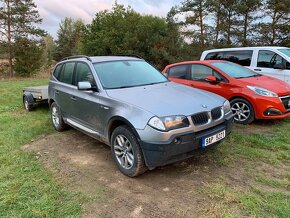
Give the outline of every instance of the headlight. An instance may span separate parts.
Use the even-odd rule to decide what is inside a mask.
[[[253,86],[246,86],[253,91],[258,95],[272,97],[278,97],[278,95],[276,93],[261,87]]]
[[[152,127],[158,130],[165,131],[167,131],[180,128],[187,127],[189,126],[189,122],[187,118],[185,116],[179,115],[178,116],[174,116],[162,117],[161,118],[155,117],[151,118],[148,124]]]
[[[231,106],[229,101],[227,100],[226,100],[223,105],[224,114],[229,114],[227,113],[231,112]]]

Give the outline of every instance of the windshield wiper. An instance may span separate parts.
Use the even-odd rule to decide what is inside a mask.
[[[262,75],[259,74],[255,74],[257,75],[247,76],[250,77],[260,77]]]

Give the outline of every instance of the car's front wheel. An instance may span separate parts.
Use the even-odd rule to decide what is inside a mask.
[[[143,156],[137,139],[133,132],[126,126],[118,126],[113,132],[111,138],[111,147],[112,157],[121,172],[125,175],[130,177],[134,177],[139,175],[143,173],[147,170],[146,165],[145,167]]]
[[[230,102],[232,111],[234,115],[234,121],[237,123],[244,124],[248,124],[254,121],[254,110],[251,104],[251,103],[244,99],[240,98],[235,98],[237,99],[234,99]]]

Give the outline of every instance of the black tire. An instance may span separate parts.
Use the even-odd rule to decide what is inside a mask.
[[[121,172],[125,175],[129,177],[134,177],[139,175],[147,171],[144,161],[142,153],[138,141],[136,137],[129,127],[123,125],[116,128],[113,132],[111,138],[111,149],[112,157]],[[132,159],[133,156],[133,161]]]
[[[255,113],[251,103],[246,100],[242,98],[236,98],[231,101],[230,102],[231,106],[234,116],[234,121],[235,123],[244,124],[244,125],[249,124],[254,121],[255,117]]]
[[[34,107],[33,103],[35,102],[31,102],[31,100],[26,96],[24,96],[23,99],[23,105],[26,111],[28,112],[33,111],[34,108],[33,105]]]
[[[67,129],[67,126],[64,121],[62,116],[61,111],[57,104],[54,101],[51,105],[50,110],[51,114],[51,118],[52,124],[55,130],[59,131],[60,132],[61,132]]]

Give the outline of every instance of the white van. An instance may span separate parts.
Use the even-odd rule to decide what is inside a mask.
[[[290,48],[284,47],[272,47],[268,46],[266,47],[252,47],[230,48],[218,49],[208,50],[203,52],[200,60],[225,60],[237,63],[250,69],[258,73],[263,74],[277,78],[282,80],[289,84],[290,84]]]

